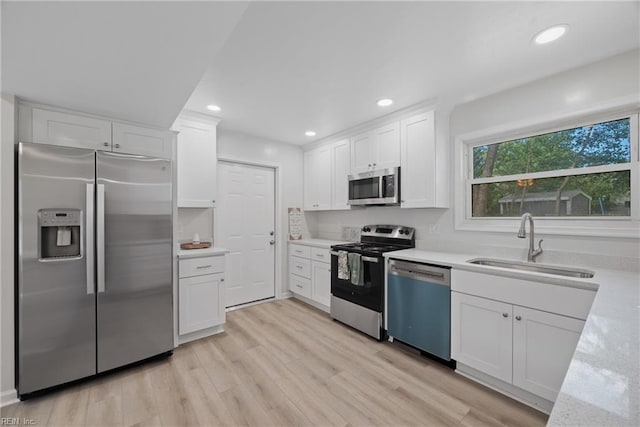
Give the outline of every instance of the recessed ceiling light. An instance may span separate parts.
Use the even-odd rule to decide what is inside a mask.
[[[207,109],[211,111],[217,112],[221,111],[221,108],[218,106],[212,104],[207,106]]]
[[[311,130],[307,131],[305,133],[306,136],[312,137],[316,135],[316,132]]]
[[[544,30],[536,35],[534,38],[534,42],[537,44],[544,44],[552,42],[558,39],[564,35],[568,29],[568,25],[564,24],[556,25]]]
[[[377,105],[381,107],[384,107],[389,106],[393,104],[393,100],[391,99],[381,99],[377,101]]]

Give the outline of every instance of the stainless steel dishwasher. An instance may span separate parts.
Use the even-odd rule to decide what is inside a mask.
[[[389,336],[447,361],[451,360],[450,353],[450,268],[391,259],[388,263],[388,278],[387,323]]]

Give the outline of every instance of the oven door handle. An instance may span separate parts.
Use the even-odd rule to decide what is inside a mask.
[[[379,262],[379,258],[374,257],[370,257],[366,256],[362,255],[364,256],[361,256],[362,261],[365,262],[377,263]],[[339,252],[335,251],[330,251],[330,255],[333,255],[338,256],[339,254]]]

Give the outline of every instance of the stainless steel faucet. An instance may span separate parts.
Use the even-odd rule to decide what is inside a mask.
[[[538,249],[534,249],[534,221],[532,215],[529,213],[522,214],[520,228],[517,235],[518,238],[526,238],[526,223],[528,219],[530,226],[530,231],[529,248],[527,260],[529,262],[535,262],[535,258],[540,255],[543,251],[541,246],[543,241],[541,238],[538,244]]]

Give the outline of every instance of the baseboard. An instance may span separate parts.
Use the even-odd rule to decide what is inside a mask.
[[[288,299],[293,297],[294,296],[292,292],[290,291],[284,291],[286,292],[282,292],[278,299]]]
[[[19,402],[19,400],[17,396],[17,389],[13,389],[11,390],[4,391],[0,393],[0,407],[4,407]]]
[[[458,363],[455,372],[458,374],[470,379],[526,405],[531,407],[548,415],[551,411],[553,407],[553,403],[545,399],[500,380],[492,377],[466,365]]]
[[[294,293],[292,297],[304,302],[307,304],[327,313],[330,313],[330,307],[323,304],[317,302],[311,299]]]
[[[192,341],[204,338],[220,333],[224,332],[224,325],[219,325],[214,327],[178,336],[178,346],[186,343]]]

